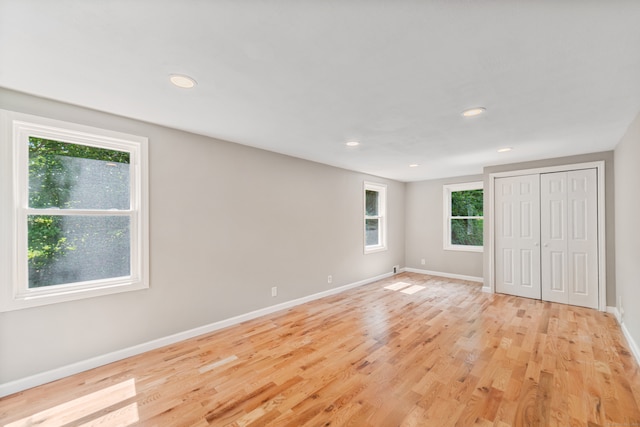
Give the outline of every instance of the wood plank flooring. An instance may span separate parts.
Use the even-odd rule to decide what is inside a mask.
[[[50,426],[358,426],[640,426],[640,371],[613,316],[593,310],[502,295],[484,294],[477,284],[410,273],[405,273],[365,286],[47,384],[0,400],[0,425],[13,427],[31,425]],[[384,288],[397,282],[426,287],[412,294]]]

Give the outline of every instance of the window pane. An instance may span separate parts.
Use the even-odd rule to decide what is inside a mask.
[[[378,216],[378,202],[379,194],[377,191],[367,190],[365,191],[366,199],[366,216]]]
[[[34,208],[88,209],[130,209],[129,196],[130,155],[126,152],[30,137],[29,142],[29,207]]]
[[[366,227],[366,246],[374,246],[380,244],[379,233],[379,219],[365,219]]]
[[[451,219],[451,244],[458,245],[483,246],[483,219]]]
[[[126,276],[130,276],[130,218],[126,216],[65,216],[31,215],[28,218],[28,260],[29,288],[39,287]]]
[[[479,189],[480,190],[453,191],[451,194],[451,216],[483,216],[483,190]]]

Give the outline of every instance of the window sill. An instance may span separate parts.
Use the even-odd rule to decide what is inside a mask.
[[[385,246],[372,246],[370,247],[365,247],[364,252],[364,254],[368,254],[386,251],[389,249]]]
[[[148,282],[140,281],[123,280],[121,281],[116,280],[114,281],[104,281],[104,284],[85,288],[77,286],[69,286],[65,285],[53,286],[49,289],[44,288],[38,289],[40,292],[31,292],[27,294],[7,296],[0,306],[0,312],[5,312],[46,305],[72,301],[112,294],[148,289],[149,287]]]
[[[454,245],[449,245],[451,246],[446,246],[442,249],[450,251],[471,252],[475,252],[480,253],[484,252],[484,247],[482,246],[474,246]]]

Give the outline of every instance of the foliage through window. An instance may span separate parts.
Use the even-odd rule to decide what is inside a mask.
[[[29,208],[34,214],[28,215],[28,272],[29,288],[128,276],[130,275],[130,218],[114,215],[115,211],[128,210],[130,205],[129,195],[130,153],[31,137],[29,141]],[[94,210],[93,215],[78,215],[78,210]],[[53,208],[55,215],[50,214]]]
[[[444,245],[445,249],[476,251],[481,251],[483,246],[483,195],[482,182],[476,182],[472,183],[456,184],[445,185],[444,190],[445,226]]]
[[[14,285],[0,308],[7,310],[148,287],[146,173],[146,139],[67,123],[55,122],[56,127],[48,126],[54,121],[28,116],[33,122],[13,121],[13,173],[10,178],[16,185],[13,216],[15,247],[9,251],[15,262],[13,268]],[[86,133],[87,128],[95,133]]]
[[[384,185],[365,182],[364,191],[364,209],[365,253],[378,251],[386,249],[386,186]]]

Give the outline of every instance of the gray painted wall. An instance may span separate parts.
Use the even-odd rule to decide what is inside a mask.
[[[616,250],[615,246],[614,187],[614,153],[611,151],[581,155],[557,158],[487,167],[484,168],[485,180],[485,189],[489,184],[489,174],[508,171],[520,170],[599,161],[605,161],[605,199],[606,207],[605,211],[606,221],[606,271],[607,290],[606,294],[607,306],[615,306],[616,296],[616,273],[615,268]],[[484,269],[484,276],[485,286],[489,286],[489,273],[490,269],[488,252],[485,246]],[[490,211],[485,208],[485,223],[492,220]],[[489,242],[488,229],[485,226],[485,242]],[[488,206],[488,192],[485,191],[485,206]]]
[[[443,250],[443,185],[456,183],[482,181],[483,175],[470,176],[406,183],[406,267],[483,278],[483,252],[468,252]],[[425,259],[426,265],[421,265],[421,259]]]
[[[640,314],[631,303],[640,300],[640,285],[635,265],[640,257],[640,235],[636,226],[639,197],[614,198],[614,152],[609,152],[489,167],[480,175],[403,184],[197,135],[0,89],[0,108],[145,136],[150,140],[150,179],[151,289],[0,314],[0,384],[256,310],[389,272],[394,265],[458,274],[480,277],[488,270],[488,258],[481,253],[444,251],[442,239],[442,185],[483,180],[487,186],[489,173],[602,160],[606,163],[607,243],[607,305],[616,304],[616,274],[619,282],[617,293],[625,300],[625,324],[640,343]],[[388,184],[389,251],[364,256],[362,245],[362,185],[364,180]],[[640,115],[615,151],[615,188],[618,194],[637,194],[640,178],[637,161],[640,157]],[[625,233],[615,239],[614,220]],[[271,286],[279,286],[278,298],[270,297]],[[328,274],[333,275],[333,284],[327,285]],[[485,209],[485,221],[491,221],[489,211]]]
[[[616,269],[618,308],[621,300],[624,309],[623,322],[636,344],[640,346],[640,277],[638,265],[640,261],[640,230],[638,223],[640,208],[640,113],[632,123],[625,135],[615,150],[615,180],[616,200],[615,219],[618,232],[616,236]],[[612,301],[609,305],[615,305]]]
[[[393,265],[404,266],[405,252],[404,228],[405,184],[340,169],[167,128],[0,89],[0,108],[149,137],[150,160],[150,289],[15,311],[0,314],[0,383],[11,381],[266,307],[390,272]],[[388,251],[364,255],[363,250],[363,180],[388,184]],[[278,298],[270,297],[271,286],[279,286]],[[327,284],[328,274],[333,275],[333,284]]]

